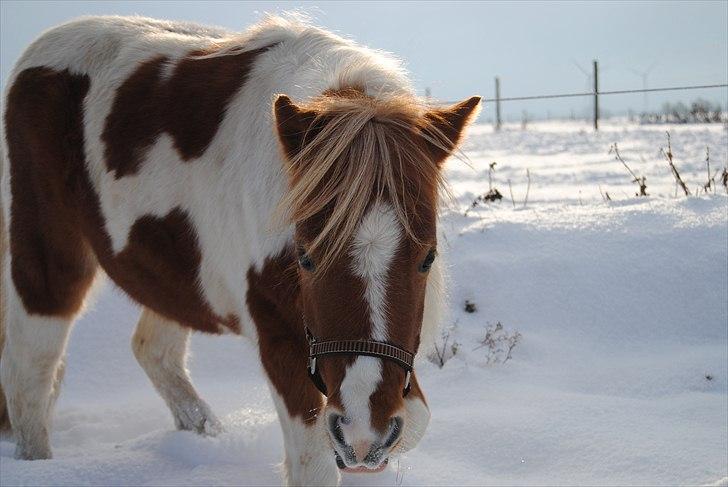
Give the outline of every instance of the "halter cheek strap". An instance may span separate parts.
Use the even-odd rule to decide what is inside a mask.
[[[317,364],[317,357],[328,355],[361,355],[379,358],[395,362],[405,370],[405,383],[403,391],[403,397],[407,396],[411,388],[411,375],[413,368],[414,355],[408,351],[387,343],[370,340],[358,340],[318,341],[306,326],[305,330],[309,345],[309,354],[308,373],[309,377],[320,392],[326,396],[328,392]]]

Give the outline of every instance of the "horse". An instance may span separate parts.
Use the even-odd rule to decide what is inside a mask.
[[[255,342],[284,434],[284,482],[291,485],[330,485],[339,483],[342,471],[379,471],[391,457],[414,447],[423,435],[431,416],[414,370],[414,356],[421,356],[443,310],[443,265],[437,254],[438,207],[443,191],[442,163],[458,149],[467,125],[478,115],[479,96],[448,106],[433,106],[417,96],[399,60],[292,17],[270,15],[241,34],[187,23],[136,17],[101,16],[77,19],[46,31],[26,49],[12,71],[4,96],[2,151],[2,194],[0,351],[0,415],[13,429],[16,459],[49,459],[52,410],[63,378],[65,348],[72,325],[87,305],[94,283],[104,274],[143,309],[132,339],[133,353],[172,413],[176,427],[206,435],[220,434],[224,427],[195,390],[185,366],[190,332],[242,334]]]

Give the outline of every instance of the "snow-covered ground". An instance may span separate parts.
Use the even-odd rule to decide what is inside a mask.
[[[458,352],[440,368],[430,361],[418,364],[418,376],[428,396],[433,418],[423,442],[380,474],[344,476],[344,485],[497,485],[516,484],[625,485],[728,484],[728,200],[722,187],[713,195],[674,198],[676,185],[658,149],[667,146],[664,131],[670,130],[676,165],[692,192],[706,181],[705,147],[709,145],[713,168],[723,167],[728,159],[728,133],[723,126],[641,126],[605,121],[599,134],[578,123],[553,122],[532,124],[527,132],[514,125],[497,134],[485,126],[475,126],[464,149],[471,166],[454,159],[447,166],[455,198],[443,217],[441,247],[450,262],[452,311],[442,326]],[[69,348],[66,381],[58,404],[52,439],[54,460],[23,462],[12,460],[13,444],[7,437],[0,442],[0,485],[278,485],[278,469],[283,441],[253,346],[244,340],[227,337],[194,336],[191,369],[197,386],[224,422],[227,432],[214,439],[175,431],[170,414],[134,360],[128,344],[139,311],[109,284],[92,310],[76,325]],[[487,329],[501,322],[500,336],[521,333],[509,360],[481,345]],[[607,153],[614,141],[636,174],[646,176],[649,198],[633,198],[635,187],[623,166]],[[493,184],[506,199],[463,213],[477,195],[488,190],[488,165],[496,161]],[[526,169],[530,169],[531,185],[525,209]],[[475,313],[464,312],[465,300],[475,304]],[[517,204],[509,201],[509,178]],[[604,202],[599,188],[613,199]]]

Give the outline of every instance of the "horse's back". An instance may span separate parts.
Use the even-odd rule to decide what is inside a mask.
[[[92,75],[112,70],[126,55],[144,57],[147,53],[172,49],[186,49],[187,45],[193,46],[200,43],[223,38],[231,34],[222,29],[185,22],[164,21],[142,17],[100,16],[92,16],[75,19],[45,31],[25,50],[16,64],[14,75],[30,67],[42,66],[59,70],[68,69],[74,72]]]

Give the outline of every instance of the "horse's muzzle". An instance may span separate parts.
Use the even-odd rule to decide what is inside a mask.
[[[349,420],[340,414],[332,413],[327,417],[327,426],[335,451],[337,464],[340,469],[356,472],[374,472],[381,471],[387,464],[389,452],[401,437],[404,424],[401,417],[393,417],[390,421],[390,426],[382,437],[374,441],[353,441],[350,445],[345,438],[343,428],[349,424]]]

